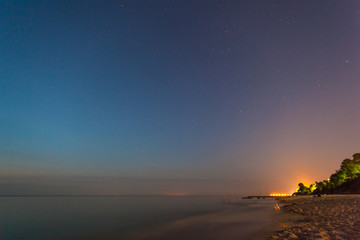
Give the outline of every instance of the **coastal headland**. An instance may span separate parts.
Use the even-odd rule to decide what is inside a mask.
[[[307,196],[287,197],[279,199],[280,205],[282,205],[279,215],[281,222],[282,230],[278,232],[271,237],[273,239],[320,239],[328,240],[337,239],[356,240],[360,239],[360,194],[352,195],[324,195],[320,197]]]

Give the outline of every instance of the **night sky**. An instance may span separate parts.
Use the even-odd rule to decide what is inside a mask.
[[[311,182],[326,179],[338,168],[342,160],[360,151],[360,5],[359,1],[289,1],[178,1],[30,1],[2,0],[0,4],[0,194],[232,194],[267,194],[274,191],[293,192],[300,181]]]

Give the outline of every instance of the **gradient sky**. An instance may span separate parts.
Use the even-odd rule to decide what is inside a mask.
[[[325,179],[338,168],[342,160],[360,151],[360,1],[312,1],[177,1],[30,1],[2,0],[0,4],[0,194],[267,194],[274,191],[289,192],[295,190],[299,181],[311,182]]]

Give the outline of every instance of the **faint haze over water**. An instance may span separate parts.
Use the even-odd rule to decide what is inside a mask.
[[[341,161],[359,151],[360,117],[360,46],[360,3],[356,1],[179,1],[175,0],[161,1],[19,1],[4,0],[0,4],[0,146],[0,194],[158,194],[175,195],[198,194],[267,194],[271,192],[292,192],[300,181],[311,182],[323,180],[337,169]]]
[[[201,214],[216,211],[223,209],[220,198],[198,198],[192,197],[188,198],[162,197],[14,197],[0,197],[0,209],[2,213],[0,217],[0,238],[4,240],[17,239],[35,240],[48,239],[117,239],[127,232],[177,219],[184,218],[196,214]]]
[[[207,234],[201,228],[212,228],[216,222],[217,229],[214,233],[221,232],[221,229],[226,230],[233,229],[233,225],[237,226],[237,239],[248,239],[242,237],[250,234],[254,235],[256,230],[260,230],[261,226],[270,222],[270,217],[274,212],[274,200],[243,200],[237,204],[223,205],[220,197],[166,197],[162,196],[144,197],[101,197],[97,196],[67,197],[0,197],[0,239],[5,240],[21,239],[26,240],[71,239],[82,240],[110,240],[127,239],[131,240],[160,239],[185,239],[200,233]],[[160,238],[152,238],[153,234],[164,237]],[[190,235],[186,234],[188,228],[192,231]],[[164,235],[164,233],[170,233],[171,237]],[[186,237],[178,236],[185,233]],[[231,213],[230,219],[226,213]],[[228,229],[229,222],[233,223]],[[201,239],[210,239],[206,237]]]

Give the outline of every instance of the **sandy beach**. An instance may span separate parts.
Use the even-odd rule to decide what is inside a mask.
[[[295,197],[287,197],[280,200],[281,210],[279,214],[282,224],[281,223],[283,230],[272,236],[272,239],[342,239],[346,240],[351,239],[360,239],[360,195],[326,195],[328,196],[316,197],[309,196]]]

